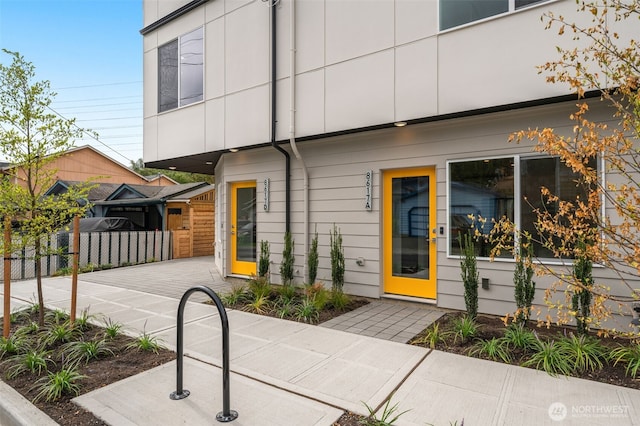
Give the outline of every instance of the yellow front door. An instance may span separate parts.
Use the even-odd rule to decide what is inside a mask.
[[[384,293],[432,299],[436,299],[436,191],[435,168],[429,168],[394,170],[383,172],[383,247]]]
[[[231,194],[230,225],[231,259],[231,270],[232,274],[247,275],[256,274],[256,255],[257,251],[256,236],[256,183],[255,182],[237,182],[230,185]]]

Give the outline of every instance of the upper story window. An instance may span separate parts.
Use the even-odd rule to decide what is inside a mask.
[[[444,30],[500,14],[520,9],[532,4],[544,2],[548,0],[440,0],[440,30]]]
[[[203,100],[204,74],[204,31],[201,27],[161,46],[158,49],[158,112],[163,112]]]

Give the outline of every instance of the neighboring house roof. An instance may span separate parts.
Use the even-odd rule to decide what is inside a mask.
[[[173,200],[177,198],[181,200],[185,200],[211,190],[215,187],[205,182],[197,182],[193,183],[181,184],[166,186],[158,186],[102,183],[97,184],[89,191],[88,198],[91,203],[97,205],[142,205],[161,204],[169,200]],[[66,191],[68,187],[81,183],[73,181],[57,181],[45,194],[50,195],[62,193]]]
[[[215,185],[206,185],[208,186],[203,186],[195,189],[191,191],[173,196],[168,198],[168,200],[176,202],[185,202],[190,199],[212,190],[215,189]]]
[[[63,181],[83,181],[92,180],[96,182],[112,183],[119,184],[123,183],[147,185],[160,185],[165,186],[177,184],[176,181],[164,175],[156,175],[149,177],[144,176],[115,160],[89,145],[80,146],[67,151],[47,167],[55,169],[57,179]],[[15,167],[9,163],[0,163],[0,169],[5,172],[11,171]],[[18,168],[17,174],[20,181],[22,174]]]
[[[209,191],[214,186],[204,182],[191,183],[168,186],[159,186],[133,185],[123,184],[103,200],[96,200],[93,204],[100,205],[140,205],[161,204],[176,197],[184,198],[185,194],[205,188]]]

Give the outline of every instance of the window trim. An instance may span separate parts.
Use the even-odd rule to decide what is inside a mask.
[[[523,153],[507,155],[502,155],[475,157],[451,159],[446,161],[446,252],[447,259],[452,259],[459,260],[461,255],[451,254],[451,236],[449,231],[451,227],[451,186],[450,171],[451,164],[457,163],[478,161],[499,159],[512,158],[514,162],[514,223],[518,229],[520,227],[522,198],[521,189],[521,159],[550,158],[559,158],[556,156],[534,152],[532,153]],[[535,258],[533,263],[543,264],[553,266],[570,266],[574,263],[573,259],[541,258]],[[514,256],[502,257],[495,257],[492,261],[491,257],[477,256],[477,260],[484,261],[504,262],[511,263],[515,262]],[[605,177],[606,175],[604,159],[600,156],[596,161],[601,181],[606,184]],[[606,199],[604,194],[602,194],[601,218],[604,218],[606,213]],[[515,235],[513,239],[517,242],[519,236]],[[593,264],[594,267],[602,265]]]
[[[199,104],[204,102],[206,98],[206,44],[206,30],[205,25],[202,25],[184,33],[177,37],[170,39],[157,47],[157,89],[156,87],[157,100],[156,104],[157,116],[184,108]],[[181,80],[180,69],[181,65],[180,61],[181,53],[181,39],[185,36],[190,34],[200,29],[202,30],[202,55],[203,59],[202,64],[202,99],[187,104],[181,105]],[[178,66],[177,80],[178,86],[177,100],[178,106],[174,108],[170,108],[160,112],[160,59],[159,50],[163,47],[175,41],[177,41],[178,52],[178,56],[177,60]]]

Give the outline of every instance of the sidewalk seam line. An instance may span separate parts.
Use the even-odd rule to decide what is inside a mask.
[[[376,413],[381,409],[383,405],[387,403],[395,393],[405,382],[409,377],[424,361],[433,351],[433,349],[429,349],[427,353],[408,371],[404,378],[400,381],[383,401],[377,406],[373,412]]]

